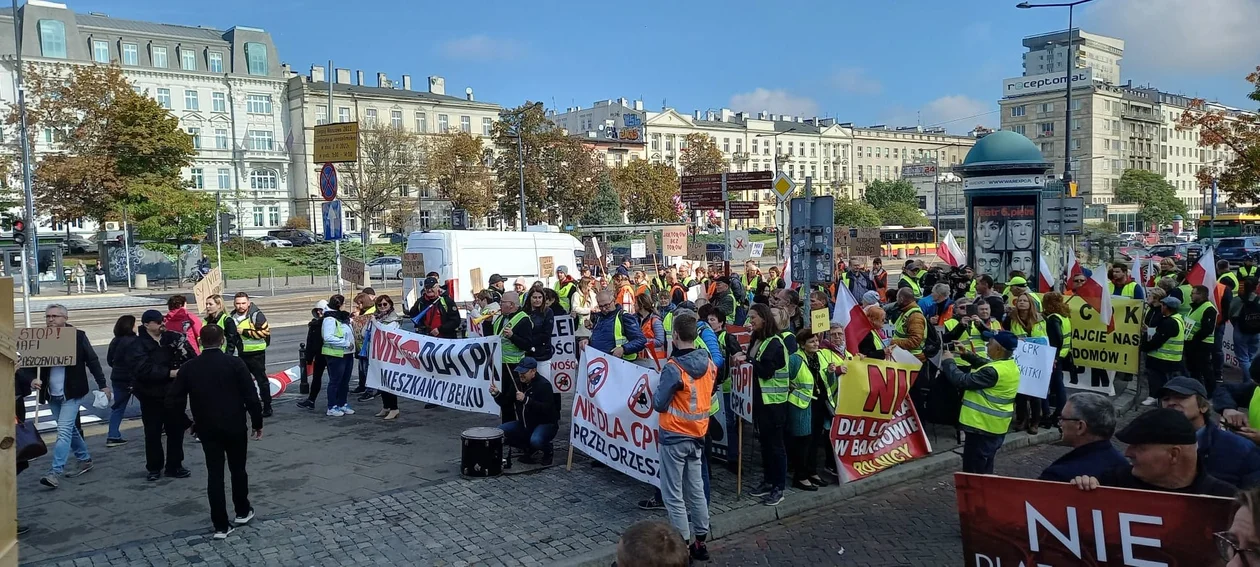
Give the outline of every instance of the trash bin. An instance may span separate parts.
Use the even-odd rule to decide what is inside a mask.
[[[899,250],[898,253],[897,257],[902,260],[908,259],[907,258],[907,250],[903,248],[903,249]]]
[[[137,289],[148,289],[147,274],[140,273],[134,275],[134,287]]]

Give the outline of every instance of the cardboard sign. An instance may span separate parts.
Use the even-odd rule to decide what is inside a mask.
[[[676,226],[662,229],[662,241],[663,247],[662,254],[665,256],[692,256],[688,248],[688,232],[686,226]]]
[[[695,242],[688,245],[686,249],[686,257],[691,258],[703,259],[706,258],[707,245],[703,242]]]
[[[645,240],[631,240],[631,258],[638,259],[647,258],[646,244]]]
[[[205,303],[207,298],[212,295],[220,295],[223,293],[224,285],[220,269],[216,267],[210,270],[208,274],[199,281],[193,288],[197,308],[199,313],[205,314]]]
[[[833,232],[833,246],[839,248],[848,247],[851,245],[850,230],[845,228],[836,228]]]
[[[856,237],[852,238],[849,245],[853,256],[880,256],[882,243],[879,228],[860,228],[856,230]]]
[[[366,266],[362,261],[344,256],[341,259],[341,275],[342,279],[354,285],[365,285],[364,277]]]
[[[474,268],[470,270],[470,281],[471,289],[474,295],[485,288],[484,280],[482,276],[481,268]]]
[[[539,258],[539,264],[540,276],[545,278],[553,274],[555,268],[553,256],[543,256]]]
[[[17,368],[33,368],[71,366],[77,364],[77,331],[71,327],[34,327],[18,329],[16,345],[18,355]]]
[[[402,256],[402,274],[404,278],[422,278],[426,276],[427,272],[425,266],[424,257],[422,253],[404,253]]]
[[[830,317],[827,309],[814,309],[810,311],[811,315],[811,331],[816,334],[827,332],[830,327]]]
[[[657,248],[656,238],[655,237],[654,232],[648,232],[645,238],[646,252],[647,255],[651,255],[656,254]]]

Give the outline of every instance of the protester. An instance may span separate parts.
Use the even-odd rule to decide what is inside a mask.
[[[1072,447],[1071,451],[1056,460],[1041,473],[1039,480],[1067,482],[1078,476],[1098,476],[1109,470],[1126,465],[1127,461],[1111,442],[1117,422],[1116,410],[1108,397],[1092,392],[1081,392],[1071,396],[1057,418],[1063,434],[1062,444]]]
[[[500,427],[504,432],[504,439],[506,444],[523,452],[518,461],[522,463],[548,466],[553,463],[553,441],[557,434],[561,408],[557,404],[554,390],[550,382],[538,373],[539,362],[526,355],[514,368],[519,385],[511,400],[500,400],[505,395],[492,383],[489,391],[499,402],[513,405],[517,420],[503,423]],[[535,459],[533,455],[541,451],[541,459]]]
[[[1234,329],[1233,341],[1235,354],[1244,380],[1250,379],[1252,366],[1260,352],[1260,295],[1257,295],[1257,279],[1253,276],[1243,276],[1240,287],[1229,306],[1229,319]],[[1244,273],[1241,267],[1238,272]]]
[[[788,420],[795,425],[792,450],[794,478],[792,487],[811,492],[828,484],[817,472],[819,450],[829,454],[827,435],[829,431],[830,419],[834,414],[838,393],[838,375],[845,372],[842,357],[833,351],[822,349],[819,335],[815,335],[810,329],[803,329],[797,333],[797,341],[802,349],[790,358],[792,362],[789,401],[792,405],[788,412],[796,415]]]
[[[889,352],[886,347],[881,334],[885,321],[885,311],[878,305],[872,305],[865,308],[864,312],[871,326],[871,332],[858,344],[858,351],[863,357],[882,360],[887,358]]]
[[[661,370],[661,363],[667,358],[667,349],[666,338],[672,333],[666,330],[661,317],[655,310],[655,306],[650,294],[636,295],[636,309],[637,323],[645,339],[646,344],[642,355],[635,359],[635,363],[646,368]],[[673,328],[671,323],[670,330]]]
[[[1192,378],[1182,376],[1170,379],[1158,393],[1162,407],[1176,409],[1184,414],[1196,431],[1199,462],[1206,472],[1216,478],[1239,488],[1250,488],[1260,484],[1260,448],[1243,437],[1222,428],[1212,419],[1211,406],[1204,386]]]
[[[1145,287],[1140,283],[1133,280],[1129,273],[1129,266],[1123,263],[1114,263],[1108,272],[1109,286],[1109,291],[1113,296],[1125,297],[1135,299],[1144,299],[1145,295]]]
[[[136,339],[136,318],[131,315],[123,315],[116,321],[113,331],[114,337],[107,348],[107,363],[110,368],[110,382],[114,398],[111,408],[106,443],[107,448],[117,447],[128,443],[122,436],[120,428],[128,403],[132,396],[132,385],[134,377],[134,369],[128,366],[124,360],[124,354],[129,350]]]
[[[932,326],[940,325],[952,315],[951,311],[954,301],[950,295],[950,287],[944,283],[937,283],[932,286],[930,294],[918,300],[917,303],[923,315]]]
[[[914,299],[916,300],[923,295],[921,279],[922,275],[922,270],[916,260],[907,260],[904,265],[901,277],[898,282],[898,289],[909,289]]]
[[[805,321],[804,314],[800,308],[800,297],[796,290],[788,289],[777,290],[770,302],[771,307],[781,309],[785,312],[787,325],[780,329],[794,334],[809,327],[809,321]]]
[[[783,492],[786,487],[786,471],[787,467],[785,442],[789,389],[788,362],[789,352],[780,335],[780,331],[768,306],[757,304],[750,309],[749,322],[752,333],[752,342],[747,353],[735,354],[735,363],[741,363],[747,360],[753,365],[754,387],[754,417],[761,445],[763,481],[750,495],[763,498],[763,505],[775,506],[783,501]]]
[[[489,304],[495,304],[499,303],[502,296],[505,292],[504,283],[507,281],[506,278],[497,273],[491,275],[487,283],[488,287],[486,291],[490,291]]]
[[[167,302],[168,312],[164,318],[164,330],[183,333],[187,341],[192,347],[194,354],[200,353],[199,338],[203,324],[201,320],[186,309],[186,299],[184,295],[178,294],[170,297]]]
[[[376,329],[398,330],[401,326],[402,316],[396,311],[392,298],[388,295],[380,295],[375,297],[375,310],[365,330],[365,334],[360,353],[363,358],[370,358],[372,334]],[[382,402],[382,410],[374,416],[386,420],[395,420],[399,415],[397,395],[386,391],[379,391]],[[426,404],[426,408],[434,407],[434,404]]]
[[[359,394],[359,401],[368,401],[376,397],[376,392],[368,389],[366,384],[368,362],[367,357],[358,354],[362,349],[365,329],[375,310],[374,297],[363,291],[354,296],[350,313],[351,326],[355,340],[355,365],[358,370],[358,382],[356,387],[348,391],[349,394]],[[431,278],[435,283],[437,278]]]
[[[575,296],[579,294],[579,286],[577,281],[573,277],[569,275],[569,269],[565,266],[561,265],[556,268],[555,273],[557,279],[553,288],[557,294],[559,307],[566,314],[572,311]]]
[[[1020,379],[1020,371],[1012,356],[1018,345],[1018,338],[1009,331],[985,332],[983,336],[987,341],[987,359],[968,352],[960,352],[957,356],[965,357],[973,370],[967,373],[960,370],[950,350],[942,351],[942,375],[957,388],[964,390],[961,411],[959,417],[960,428],[966,433],[963,456],[963,472],[992,475],[996,454],[1004,440],[1014,413],[1014,403]]]
[[[134,370],[134,392],[140,402],[145,441],[147,480],[151,482],[158,480],[163,472],[170,478],[188,478],[192,473],[182,466],[184,457],[182,442],[184,433],[189,424],[183,407],[176,408],[168,407],[166,397],[180,366],[195,357],[184,333],[163,329],[163,315],[158,310],[147,310],[142,317],[143,331],[124,356],[124,363]],[[163,453],[162,434],[166,435],[166,449]]]
[[[415,326],[415,333],[433,337],[452,339],[456,338],[461,322],[458,308],[452,300],[441,294],[441,288],[436,278],[426,278],[423,289],[416,301],[406,313],[407,317],[411,319]]]
[[[916,303],[916,296],[913,287],[899,287],[897,291],[896,304],[900,314],[895,323],[893,337],[886,348],[887,359],[891,359],[891,351],[894,346],[904,349],[914,355],[921,361],[926,360],[923,350],[926,338],[927,321],[920,308]]]
[[[592,315],[592,334],[589,345],[595,349],[632,362],[641,356],[647,345],[647,341],[635,316],[622,310],[620,304],[613,301],[613,295],[608,290],[597,293],[597,304],[598,312]]]
[[[1108,470],[1097,476],[1081,475],[1072,479],[1071,484],[1086,492],[1102,486],[1188,494],[1231,497],[1236,493],[1234,487],[1208,474],[1198,460],[1196,432],[1190,422],[1181,411],[1167,408],[1158,408],[1141,413],[1123,430],[1116,435],[1116,439],[1128,445],[1124,453],[1131,464]]]
[[[500,297],[500,313],[484,323],[483,336],[490,337],[498,335],[502,337],[503,382],[500,389],[504,395],[497,398],[501,411],[501,423],[508,423],[517,420],[516,409],[513,401],[518,390],[515,369],[519,364],[533,349],[533,332],[532,321],[527,313],[518,308],[522,296],[512,291]]]
[[[182,412],[186,404],[190,407],[205,456],[207,471],[207,493],[214,531],[213,539],[225,539],[233,530],[233,525],[245,525],[254,518],[255,512],[248,498],[248,476],[246,470],[247,440],[246,419],[248,414],[255,441],[262,438],[263,425],[262,408],[252,376],[243,361],[222,352],[225,337],[222,329],[210,325],[201,335],[206,349],[201,355],[181,366],[167,394],[166,403],[168,411]],[[235,519],[229,524],[224,493],[224,462],[230,470]]]
[[[1062,294],[1050,292],[1043,297],[1043,314],[1045,318],[1049,344],[1055,351],[1055,359],[1050,376],[1047,397],[1040,402],[1043,419],[1042,426],[1048,428],[1053,426],[1066,404],[1067,395],[1062,373],[1065,369],[1075,376],[1076,369],[1071,357],[1072,330],[1069,309]],[[1050,400],[1054,400],[1054,411],[1051,412]]]
[[[1159,392],[1167,380],[1174,376],[1181,376],[1187,374],[1183,361],[1183,352],[1185,332],[1185,325],[1181,317],[1177,312],[1180,307],[1180,301],[1172,297],[1164,297],[1160,302],[1163,317],[1152,335],[1148,336],[1144,332],[1140,351],[1148,354],[1146,366],[1148,388],[1152,396]],[[1153,405],[1156,400],[1149,396],[1143,405]]]
[[[886,297],[888,289],[888,272],[882,266],[882,260],[879,256],[872,259],[871,276],[875,286],[875,290],[881,298]]]
[[[251,301],[247,292],[238,292],[234,298],[234,309],[232,317],[242,338],[241,358],[250,370],[258,387],[263,408],[263,417],[268,418],[272,416],[270,384],[266,374],[266,350],[271,341],[270,330],[265,314]]]
[[[1012,297],[1013,308],[1008,315],[1004,327],[1019,339],[1041,338],[1048,341],[1047,326],[1029,293],[1015,293]],[[1042,414],[1041,407],[1041,399],[1019,393],[1016,397],[1016,415],[1012,430],[1017,431],[1026,431],[1032,435],[1038,434]]]
[[[687,543],[679,537],[679,532],[669,524],[659,520],[642,520],[627,528],[618,541],[616,567],[688,567],[692,561]]]
[[[231,355],[242,352],[243,344],[234,320],[226,312],[222,296],[218,294],[214,294],[207,297],[205,302],[206,316],[203,326],[219,326],[224,332],[225,340],[222,349],[226,354]]]
[[[322,335],[322,328],[323,314],[328,308],[328,300],[320,299],[312,310],[312,318],[307,324],[307,334],[303,359],[299,362],[312,368],[309,380],[309,392],[306,399],[298,401],[295,405],[301,409],[314,410],[317,397],[321,389],[323,375],[326,368],[326,359],[322,353],[323,342]]]
[[[739,308],[739,302],[732,290],[731,285],[731,278],[724,276],[714,279],[714,291],[709,301],[720,311],[724,314],[727,324],[735,324],[737,319],[737,311]]]
[[[342,310],[345,300],[344,296],[339,294],[329,297],[328,308],[324,313],[321,322],[321,353],[324,357],[328,375],[326,416],[339,417],[355,414],[354,410],[348,405],[349,383],[354,366],[355,340],[349,313]]]
[[[32,388],[38,390],[38,403],[47,404],[51,414],[57,425],[57,436],[55,444],[51,450],[52,460],[49,472],[40,479],[41,485],[56,489],[71,451],[78,461],[78,468],[64,475],[71,478],[81,475],[93,469],[93,462],[81,432],[76,425],[80,407],[89,393],[87,374],[91,373],[99,389],[107,395],[110,393],[99,360],[86,335],[82,330],[74,329],[76,337],[76,354],[75,365],[39,368],[38,378],[32,380]],[[45,308],[46,327],[74,328],[68,323],[69,317],[67,308],[59,304],[52,304]]]
[[[549,362],[553,355],[553,347],[551,340],[554,328],[554,314],[547,304],[547,290],[543,288],[535,288],[528,293],[528,301],[525,309],[531,318],[532,328],[532,335],[530,339],[532,344],[530,355],[539,362]]]
[[[591,335],[590,329],[586,324],[589,320],[597,302],[595,297],[596,293],[593,287],[593,279],[584,276],[577,284],[577,290],[572,299],[572,307],[571,312],[574,317],[574,335],[582,343]],[[583,344],[579,344],[579,353]]]

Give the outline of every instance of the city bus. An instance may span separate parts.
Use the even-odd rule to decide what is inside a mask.
[[[937,244],[937,230],[932,226],[921,227],[883,226],[880,229],[882,248],[882,255],[890,257],[897,257],[901,250],[905,250],[907,256],[930,255],[936,254]]]
[[[1214,220],[1210,217],[1205,215],[1200,217],[1198,221],[1198,237],[1200,241],[1213,238],[1217,239],[1229,237],[1254,236],[1260,236],[1260,215],[1241,213],[1225,213],[1216,215]]]

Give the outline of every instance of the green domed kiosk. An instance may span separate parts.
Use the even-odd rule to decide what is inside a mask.
[[[1040,260],[1040,216],[1042,192],[1052,165],[1046,161],[1035,144],[1023,135],[1009,131],[998,131],[981,138],[968,153],[963,163],[953,169],[962,177],[967,210],[967,257],[977,274],[988,274],[997,282],[1007,282],[1011,271],[1023,271],[1035,292]]]

